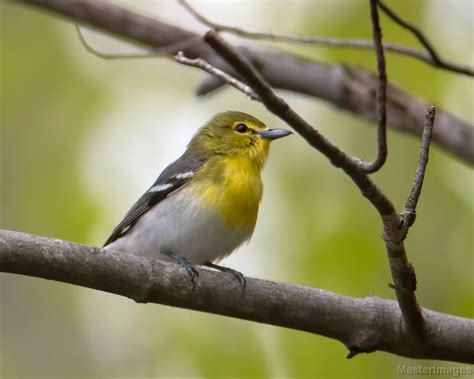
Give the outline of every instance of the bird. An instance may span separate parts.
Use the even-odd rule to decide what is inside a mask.
[[[104,245],[104,249],[135,255],[176,262],[185,268],[194,283],[198,273],[193,265],[205,265],[224,272],[231,272],[245,287],[245,278],[240,272],[217,264],[250,239],[254,231],[263,190],[261,172],[267,158],[271,141],[290,135],[291,131],[284,129],[271,129],[255,117],[239,111],[228,111],[217,114],[196,131],[182,156],[166,167],[147,191],[139,198],[114,229]]]

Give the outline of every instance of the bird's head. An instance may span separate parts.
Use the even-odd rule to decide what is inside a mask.
[[[245,113],[234,111],[228,111],[216,115],[197,131],[188,146],[188,151],[195,153],[202,153],[206,152],[212,155],[219,155],[230,158],[248,159],[261,168],[263,165],[268,154],[270,141],[290,135],[292,132],[285,129],[270,129],[263,123],[254,117]]]

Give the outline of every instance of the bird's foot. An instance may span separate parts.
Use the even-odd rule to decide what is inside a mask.
[[[206,261],[205,266],[213,268],[218,270],[222,272],[227,272],[232,274],[237,280],[240,284],[243,291],[244,290],[246,286],[246,280],[244,275],[240,272],[236,270],[226,267],[215,264],[211,262],[207,262]]]
[[[184,257],[175,255],[169,251],[162,251],[161,253],[166,256],[176,261],[176,263],[183,267],[186,271],[190,279],[193,284],[193,286],[195,286],[197,278],[199,277],[199,272],[198,272],[190,261]]]

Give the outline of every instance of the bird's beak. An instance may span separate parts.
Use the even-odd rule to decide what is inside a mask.
[[[269,129],[260,133],[260,137],[272,140],[278,139],[294,133],[293,132],[285,129]]]

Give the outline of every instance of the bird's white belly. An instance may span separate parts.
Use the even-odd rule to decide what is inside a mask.
[[[219,260],[230,253],[251,237],[253,230],[248,228],[231,229],[216,210],[187,193],[189,189],[185,188],[165,199],[144,214],[126,234],[110,244],[105,248],[127,253],[167,260],[162,251],[170,252],[175,255],[184,257],[196,264],[202,264],[206,262]]]

